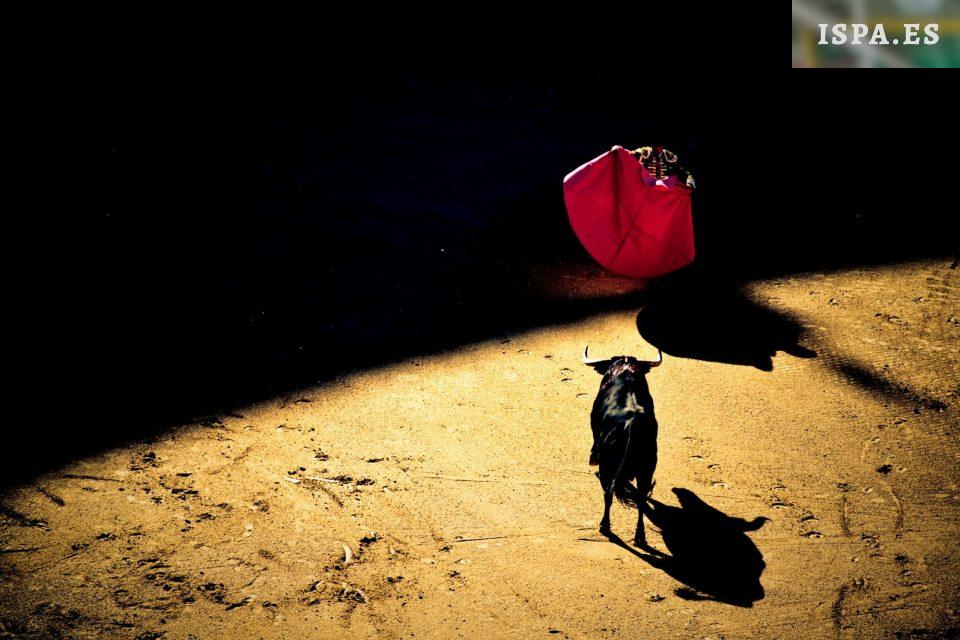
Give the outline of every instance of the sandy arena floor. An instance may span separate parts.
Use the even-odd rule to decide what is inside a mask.
[[[746,288],[751,302],[798,322],[811,358],[777,353],[771,369],[670,356],[649,377],[660,426],[660,457],[655,494],[663,518],[660,527],[648,526],[650,544],[671,556],[667,560],[609,542],[596,531],[603,499],[587,459],[591,438],[587,415],[600,378],[578,360],[586,342],[594,354],[656,356],[637,332],[636,311],[602,314],[574,324],[539,329],[357,374],[294,395],[169,431],[160,438],[80,461],[5,495],[0,514],[0,638],[456,638],[831,638],[956,637],[960,624],[960,273],[944,260],[825,274],[809,274],[755,283]],[[613,530],[630,541],[636,515],[615,505]],[[723,308],[702,314],[705,325]]]

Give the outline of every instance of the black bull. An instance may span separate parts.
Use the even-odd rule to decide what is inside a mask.
[[[638,509],[638,519],[634,542],[637,546],[646,547],[643,517],[654,482],[653,478],[657,460],[657,438],[658,426],[654,412],[654,406],[645,377],[651,368],[660,364],[662,356],[656,361],[643,361],[625,355],[605,360],[590,360],[585,349],[583,362],[604,375],[591,414],[593,437],[590,465],[600,465],[597,474],[604,493],[604,512],[600,525],[601,534],[610,534],[610,509],[614,495],[624,504]]]

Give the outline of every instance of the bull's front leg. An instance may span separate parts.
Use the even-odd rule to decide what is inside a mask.
[[[589,462],[589,466],[598,466],[599,464],[598,452],[599,432],[597,419],[591,418],[591,429],[593,437],[593,442],[590,453]]]

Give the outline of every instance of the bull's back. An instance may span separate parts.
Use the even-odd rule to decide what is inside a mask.
[[[615,471],[622,464],[626,465],[624,471],[631,471],[635,468],[656,462],[657,425],[652,410],[652,401],[648,397],[642,397],[630,380],[613,379],[603,386],[595,402],[591,418],[593,430],[597,440],[599,461],[602,473],[612,465]]]

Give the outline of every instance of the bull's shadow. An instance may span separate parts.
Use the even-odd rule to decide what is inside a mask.
[[[707,276],[695,270],[665,279],[650,290],[648,299],[636,318],[638,331],[645,340],[671,356],[752,366],[765,371],[773,370],[773,357],[779,350],[797,357],[814,357],[815,353],[799,344],[803,328],[791,318],[750,300],[733,280]]]
[[[762,554],[746,533],[760,528],[768,520],[762,516],[750,521],[729,516],[709,505],[688,489],[673,488],[681,507],[670,506],[650,499],[651,510],[647,514],[650,521],[659,528],[669,555],[650,548],[644,553],[631,549],[634,554],[687,586],[676,589],[676,594],[682,598],[694,600],[712,600],[742,607],[750,607],[765,596],[760,577],[765,567]],[[612,536],[611,540],[627,548],[625,544]]]

